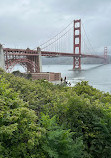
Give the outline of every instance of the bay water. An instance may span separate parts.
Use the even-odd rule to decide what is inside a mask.
[[[108,92],[111,93],[111,64],[104,65],[96,64],[82,64],[82,70],[80,71],[72,71],[72,65],[42,65],[42,72],[57,72],[61,73],[61,77],[64,79],[66,76],[66,80],[71,83],[71,86],[73,86],[78,82],[84,81],[88,81],[90,85],[104,92]],[[13,71],[18,70],[22,72],[26,72],[25,71],[20,65],[16,65],[16,67],[14,67]]]
[[[99,65],[95,64],[82,64],[82,70],[80,71],[72,71],[72,67],[74,66],[70,65],[43,65],[42,67],[42,71],[45,72],[59,72],[61,73],[61,77],[64,79],[65,76],[67,80],[67,81],[71,83],[71,86],[73,86],[78,82],[84,81],[88,81],[89,84],[93,86],[93,87],[105,92],[110,92],[111,94],[111,64],[103,65],[97,64]]]

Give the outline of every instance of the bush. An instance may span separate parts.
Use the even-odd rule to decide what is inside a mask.
[[[8,74],[2,71],[0,81],[0,109],[1,107],[0,116],[0,157],[21,157],[60,158],[64,157],[73,158],[103,158],[110,157],[111,153],[110,149],[111,147],[111,95],[108,93],[104,93],[88,85],[87,81],[79,83],[74,87],[68,87],[58,86],[48,83],[48,81],[40,80],[34,81],[28,80],[24,78],[16,77],[12,74]]]

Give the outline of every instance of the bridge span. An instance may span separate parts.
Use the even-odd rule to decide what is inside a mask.
[[[0,47],[0,59],[1,67],[7,69],[5,70],[11,71],[13,67],[17,64],[19,64],[26,68],[27,72],[34,73],[38,73],[42,71],[42,67],[41,56],[60,57],[72,57],[73,59],[73,70],[81,70],[81,58],[99,58],[104,60],[104,63],[107,63],[107,47],[104,47],[104,51],[103,55],[89,54],[87,54],[83,51],[81,51],[81,19],[77,20],[74,20],[73,23],[73,27],[64,33],[65,28],[63,31],[63,33],[59,38],[58,35],[54,37],[56,39],[53,39],[47,41],[52,43],[44,43],[42,48],[42,44],[40,49],[38,46],[36,50],[30,50],[29,48],[25,49],[19,49],[3,48],[1,44]],[[58,41],[67,34],[69,30],[73,29],[73,53],[65,51],[55,50],[57,51],[51,50],[44,50],[49,47],[49,49],[51,45],[55,43],[56,45],[57,41]],[[61,44],[61,40],[57,46],[57,47]],[[65,48],[65,45],[64,46]],[[82,53],[83,52],[85,53]]]
[[[100,58],[104,60],[105,62],[106,58],[103,56],[94,55],[80,54],[67,53],[59,52],[53,52],[45,51],[41,51],[39,47],[37,50],[23,49],[15,49],[7,48],[3,48],[3,50],[5,58],[5,67],[7,71],[10,67],[10,70],[18,63],[23,65],[27,67],[28,71],[32,73],[41,72],[40,66],[41,68],[40,62],[41,58],[39,61],[40,56],[58,57],[65,57],[82,58],[88,58],[86,57],[95,58]],[[39,49],[39,53],[38,51]]]

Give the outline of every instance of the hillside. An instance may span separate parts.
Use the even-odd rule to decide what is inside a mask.
[[[59,65],[57,64],[62,65],[72,65],[73,63],[73,58],[69,57],[42,57],[42,64],[45,65]],[[82,58],[82,63],[85,64],[103,64],[103,60],[102,59],[88,58]],[[111,62],[111,58],[109,55],[108,60],[110,64]]]
[[[41,80],[32,81],[32,79],[26,79],[22,77],[17,77],[12,74],[5,73],[3,70],[0,70],[0,157],[3,158],[7,157],[8,158],[60,158],[104,158],[106,157],[110,158],[111,152],[111,97],[110,93],[104,93],[96,89],[89,85],[87,81],[79,83],[74,87],[67,87],[60,85],[53,85],[47,81]]]

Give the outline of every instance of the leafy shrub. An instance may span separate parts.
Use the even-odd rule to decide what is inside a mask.
[[[87,81],[79,83],[74,87],[70,87],[56,86],[52,84],[47,81],[41,80],[33,81],[18,77],[16,77],[12,74],[8,74],[1,71],[0,84],[0,147],[1,158],[8,157],[21,157],[58,158],[66,157],[71,158],[99,158],[103,158],[110,157],[111,153],[110,148],[111,150],[111,94],[102,92],[88,85]]]

